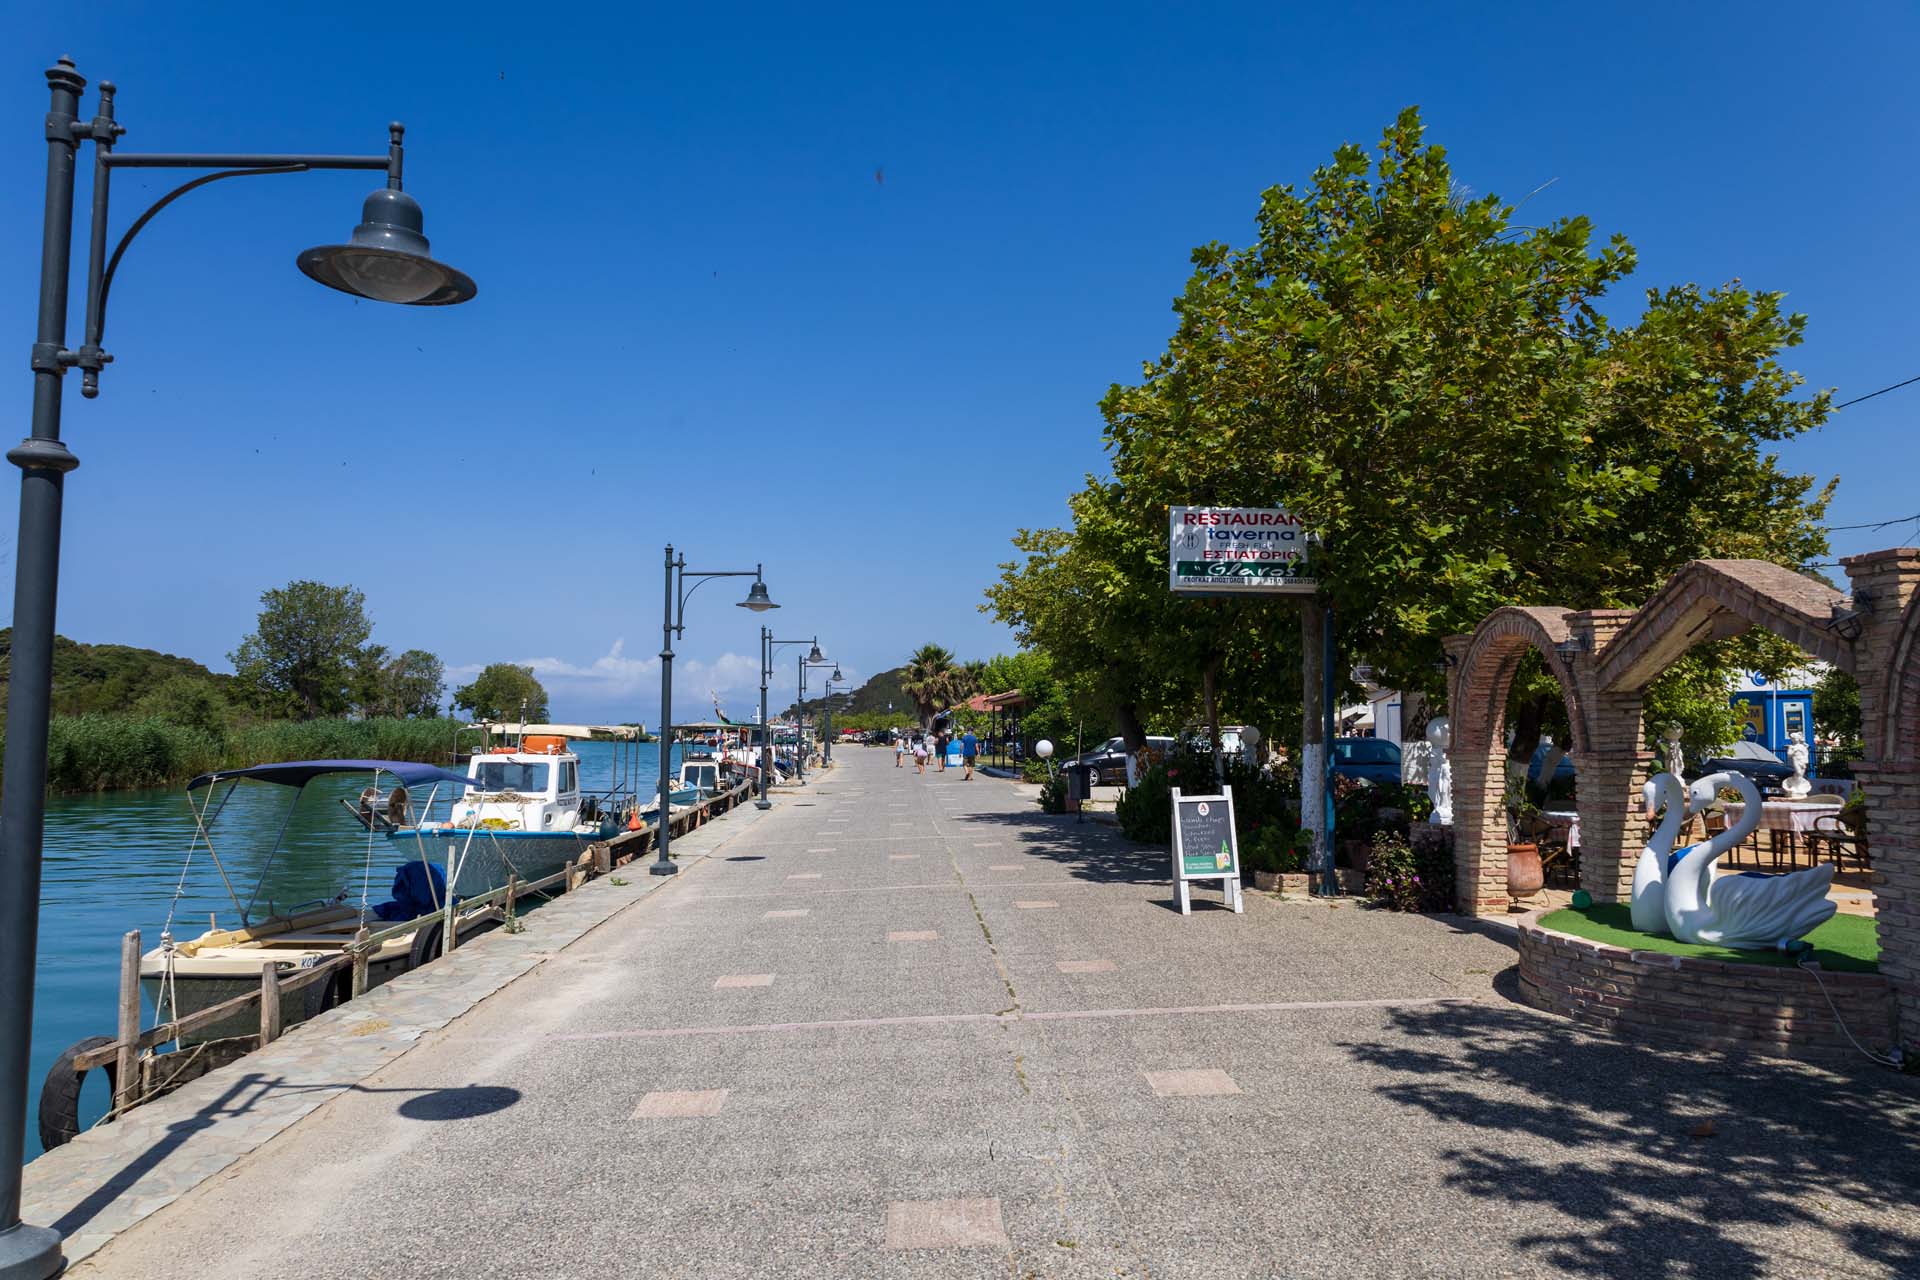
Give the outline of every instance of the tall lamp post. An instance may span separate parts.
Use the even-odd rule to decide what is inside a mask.
[[[347,244],[310,248],[295,260],[301,271],[331,288],[374,300],[411,305],[464,303],[477,293],[472,279],[430,257],[419,204],[402,189],[403,125],[392,124],[385,154],[315,155],[118,153],[113,149],[125,130],[114,118],[115,85],[101,82],[95,115],[83,120],[79,108],[86,81],[64,56],[45,73],[52,99],[43,123],[48,148],[37,331],[29,357],[35,385],[29,437],[6,455],[22,472],[3,787],[0,791],[0,1280],[50,1277],[63,1267],[58,1232],[21,1223],[19,1212],[41,869],[53,645],[64,478],[79,462],[60,439],[64,373],[80,368],[84,398],[97,397],[100,373],[113,359],[101,346],[111,283],[127,248],[144,227],[177,198],[219,179],[328,170],[381,171],[387,184],[366,198],[361,222]],[[66,347],[76,164],[80,145],[94,143],[85,326],[79,349]],[[108,254],[110,174],[120,168],[209,170],[166,194],[134,220]]]
[[[672,544],[665,547],[665,605],[663,628],[659,785],[659,808],[656,861],[648,868],[651,875],[668,876],[678,871],[669,859],[671,835],[670,795],[674,779],[670,770],[673,729],[671,707],[672,687],[673,639],[684,634],[684,612],[687,598],[704,583],[718,578],[747,576],[754,579],[746,599],[738,602],[739,606],[759,613],[779,607],[769,598],[760,564],[752,571],[698,571],[688,574],[684,555],[676,558]]]
[[[796,717],[797,746],[801,778],[804,783],[805,729],[809,722],[805,708],[808,670],[838,665],[818,654],[817,649],[814,653],[799,659],[798,663]]]
[[[781,640],[774,638],[770,628],[761,626],[760,712],[763,740],[758,796],[755,802],[757,809],[765,810],[772,807],[768,792],[774,752],[768,706],[768,689],[772,674],[775,651],[790,644],[811,644],[808,660],[824,661],[816,636],[807,639]]]
[[[836,662],[833,672],[827,679],[823,696],[823,758],[826,763],[831,763],[833,740],[832,714],[839,698],[850,696],[845,693],[843,686],[839,691],[833,687],[837,684],[844,686],[844,679]]]

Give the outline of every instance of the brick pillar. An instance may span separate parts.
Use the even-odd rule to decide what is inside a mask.
[[[1596,902],[1613,903],[1629,900],[1634,866],[1650,832],[1639,791],[1651,772],[1652,753],[1644,746],[1641,690],[1602,692],[1597,685],[1597,659],[1616,634],[1634,618],[1634,610],[1591,610],[1568,615],[1568,625],[1575,638],[1586,636],[1588,647],[1574,665],[1577,701],[1586,719],[1586,753],[1576,757],[1581,842],[1580,881]]]
[[[1861,636],[1853,643],[1867,756],[1854,770],[1867,796],[1867,829],[1875,875],[1873,886],[1880,949],[1880,968],[1894,986],[1898,1042],[1909,1055],[1920,1054],[1920,550],[1905,547],[1842,559],[1858,607],[1867,596],[1871,606],[1860,609]]]
[[[1449,758],[1452,766],[1456,900],[1462,914],[1500,914],[1507,909],[1504,750],[1495,729],[1504,716],[1504,682],[1499,679],[1501,663],[1487,661],[1470,671],[1465,663],[1472,636],[1449,636],[1443,643],[1450,658],[1448,711],[1453,733]]]

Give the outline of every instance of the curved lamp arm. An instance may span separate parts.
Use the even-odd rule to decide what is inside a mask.
[[[304,163],[290,163],[269,167],[227,169],[201,176],[177,187],[162,197],[136,218],[120,239],[99,275],[98,283],[91,288],[88,299],[84,342],[77,354],[77,363],[83,370],[82,395],[87,398],[97,398],[99,369],[112,358],[101,349],[108,296],[118,266],[131,242],[163,209],[188,192],[218,180],[243,176],[286,174],[310,171],[311,166]]]

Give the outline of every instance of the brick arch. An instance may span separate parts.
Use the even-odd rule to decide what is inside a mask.
[[[1555,647],[1574,637],[1573,612],[1557,607],[1503,607],[1488,615],[1470,637],[1457,637],[1448,646],[1455,660],[1449,679],[1449,712],[1453,735],[1450,751],[1454,791],[1456,897],[1464,911],[1475,913],[1506,908],[1506,752],[1501,733],[1509,689],[1520,660],[1529,647],[1540,653],[1549,672],[1558,681],[1571,725],[1576,762],[1585,755],[1591,735],[1575,679]]]
[[[1907,602],[1901,614],[1886,664],[1883,695],[1872,718],[1875,723],[1864,725],[1868,757],[1912,770],[1920,767],[1920,592],[1916,592]]]
[[[1854,646],[1830,627],[1835,605],[1846,602],[1846,594],[1820,581],[1769,562],[1753,560],[1695,560],[1680,568],[1600,652],[1595,663],[1598,688],[1610,692],[1641,691],[1696,643],[1739,635],[1756,626],[1773,632],[1811,654],[1852,673],[1857,668]]]

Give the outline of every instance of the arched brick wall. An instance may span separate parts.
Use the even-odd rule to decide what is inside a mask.
[[[1507,697],[1517,666],[1528,647],[1540,653],[1548,670],[1559,682],[1574,737],[1573,755],[1577,763],[1587,752],[1587,722],[1572,679],[1555,646],[1570,639],[1569,610],[1550,607],[1507,607],[1492,612],[1458,649],[1449,682],[1456,874],[1456,897],[1463,911],[1473,914],[1502,910],[1508,905],[1506,878],[1505,748],[1502,738]]]

